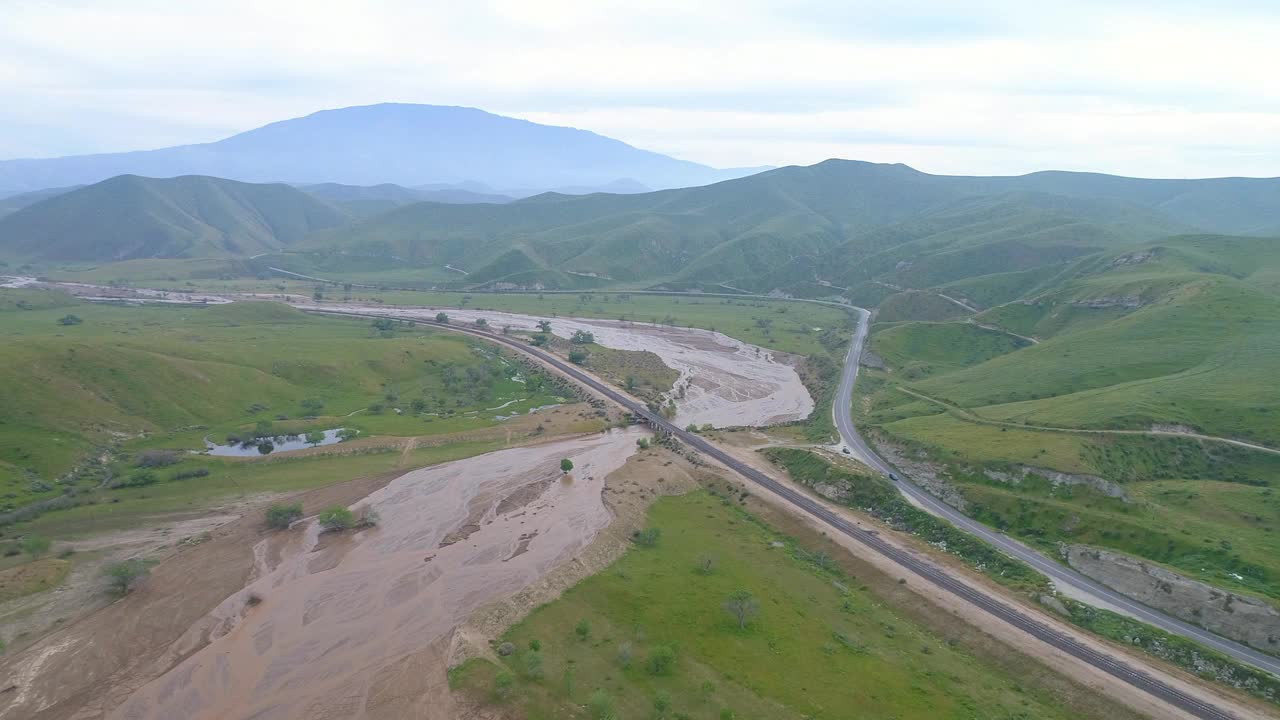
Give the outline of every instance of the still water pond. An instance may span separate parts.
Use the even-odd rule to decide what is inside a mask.
[[[288,435],[260,438],[250,443],[216,444],[206,439],[206,453],[215,456],[234,456],[238,457],[259,456],[317,446],[333,445],[341,441],[339,435],[345,428],[337,428],[323,431],[324,439],[317,443],[309,443],[303,435]]]

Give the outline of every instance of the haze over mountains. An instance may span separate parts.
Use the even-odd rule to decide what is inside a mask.
[[[390,183],[408,186],[478,182],[497,189],[518,188],[541,190],[563,187],[597,187],[621,181],[651,189],[700,185],[754,173],[761,168],[721,170],[643,150],[584,130],[538,124],[463,107],[404,104],[381,104],[321,111],[305,117],[277,122],[215,142],[152,150],[43,159],[0,160],[0,192],[18,192],[98,182],[122,174],[162,177],[206,175],[251,182],[328,183],[371,185]]]

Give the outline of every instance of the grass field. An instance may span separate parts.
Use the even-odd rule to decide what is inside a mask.
[[[602,693],[619,717],[760,718],[1080,718],[1080,711],[1023,678],[991,666],[959,645],[949,643],[887,607],[854,578],[845,575],[824,555],[813,555],[723,500],[701,492],[659,500],[650,511],[649,524],[662,532],[654,547],[635,547],[611,567],[573,587],[558,600],[535,611],[501,638],[518,649],[498,668],[485,661],[471,661],[452,672],[452,683],[492,702],[506,702],[530,720],[597,717]],[[728,595],[744,589],[758,601],[759,613],[742,629],[722,607]],[[670,648],[675,660],[666,671],[651,672],[651,658],[660,647]],[[494,678],[499,671],[510,673],[516,681],[505,700],[494,694]],[[661,692],[671,701],[665,714],[655,713],[655,699]],[[711,557],[710,572],[698,571],[701,557]],[[540,669],[530,676],[531,661]]]
[[[68,303],[63,295],[34,291],[6,291],[13,309],[0,311],[0,404],[7,409],[0,428],[0,507],[7,509],[98,485],[112,466],[93,466],[103,452],[124,456],[147,448],[202,449],[204,437],[221,442],[227,435],[268,435],[347,426],[363,435],[422,436],[478,429],[497,424],[498,417],[564,401],[555,385],[544,376],[533,374],[487,345],[452,334],[404,326],[379,331],[366,322],[312,317],[277,303],[251,303],[206,307],[123,307]],[[81,322],[63,326],[58,319],[73,313]]]

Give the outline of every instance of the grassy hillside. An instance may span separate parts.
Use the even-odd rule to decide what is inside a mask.
[[[516,365],[458,336],[403,327],[381,332],[366,322],[314,318],[277,303],[249,303],[203,308],[179,307],[127,308],[73,303],[63,295],[26,291],[0,291],[0,297],[17,299],[0,303],[4,341],[0,342],[0,404],[7,409],[0,427],[0,481],[8,492],[0,508],[13,509],[31,501],[55,497],[68,488],[87,489],[103,478],[79,472],[105,452],[127,451],[160,443],[167,448],[202,449],[204,436],[219,441],[231,434],[278,434],[349,426],[366,434],[423,435],[488,427],[495,424],[493,407],[505,404],[505,414],[556,402],[553,386],[533,387],[515,380]],[[65,325],[58,321],[72,314],[81,322]]]
[[[792,719],[846,715],[837,708],[858,708],[858,716],[906,718],[1033,717],[1084,717],[1095,711],[1067,692],[1045,688],[1039,668],[1024,666],[1017,672],[917,621],[876,596],[896,586],[868,588],[879,580],[848,576],[831,557],[778,534],[749,515],[705,493],[662,499],[650,510],[649,523],[661,533],[655,547],[635,547],[610,568],[583,581],[506,632],[502,638],[517,649],[498,666],[476,659],[451,673],[452,683],[485,702],[509,706],[515,715],[532,719],[609,717],[591,709],[608,704],[619,717],[656,717]],[[726,596],[743,589],[757,600],[760,613],[741,629],[722,608]],[[665,646],[675,658],[668,670],[651,671],[648,658]],[[514,677],[512,688],[496,694],[494,680],[500,670]],[[711,570],[703,574],[696,569],[702,556],[711,558]],[[658,694],[670,701],[660,712],[654,712]]]
[[[1228,445],[1167,436],[1074,434],[1044,428],[1099,430],[1179,429],[1280,447],[1279,393],[1270,379],[1280,375],[1280,296],[1273,281],[1280,264],[1280,243],[1272,239],[1196,235],[1176,237],[1079,258],[1046,275],[1010,279],[1002,285],[1017,296],[980,313],[970,322],[918,322],[874,327],[871,347],[888,367],[867,372],[856,409],[891,442],[925,451],[943,465],[943,475],[966,498],[971,515],[1037,543],[1051,553],[1061,540],[1100,545],[1139,555],[1220,585],[1280,598],[1280,567],[1267,529],[1280,457]],[[1109,497],[1087,484],[1055,485],[1043,480],[1008,481],[1020,465],[1100,478],[1115,484],[1129,501]],[[1041,339],[1037,345],[976,323]]]
[[[927,264],[903,269],[899,279],[909,286],[959,279],[980,265],[988,272],[1026,269],[1079,257],[1134,237],[1149,239],[1187,228],[1147,208],[1115,201],[1097,201],[1029,193],[976,194],[967,179],[927,175],[899,165],[830,161],[809,167],[791,167],[710,186],[633,195],[539,196],[500,207],[413,205],[311,238],[313,246],[439,266],[449,264],[472,273],[464,282],[477,285],[503,282],[530,285],[530,275],[550,287],[566,281],[555,273],[579,273],[619,282],[645,280],[724,282],[762,290],[825,278],[841,288],[927,254]]]
[[[159,179],[121,176],[37,202],[0,219],[0,256],[31,262],[108,261],[155,257],[213,257],[246,256],[277,249],[294,242],[313,231],[341,224],[349,219],[346,214],[286,184],[257,185],[199,176]]]

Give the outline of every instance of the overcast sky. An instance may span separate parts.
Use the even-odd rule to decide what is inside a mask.
[[[1057,168],[1169,177],[1235,175],[1280,176],[1280,2],[1143,0],[1061,2],[916,0],[894,3],[855,0],[594,2],[366,0],[361,2],[244,0],[0,0],[0,159],[139,149],[213,140],[266,123],[327,108],[391,101],[472,106],[541,122],[586,128],[652,150],[718,166],[809,164],[830,157],[906,163],[929,172],[995,174]]]

